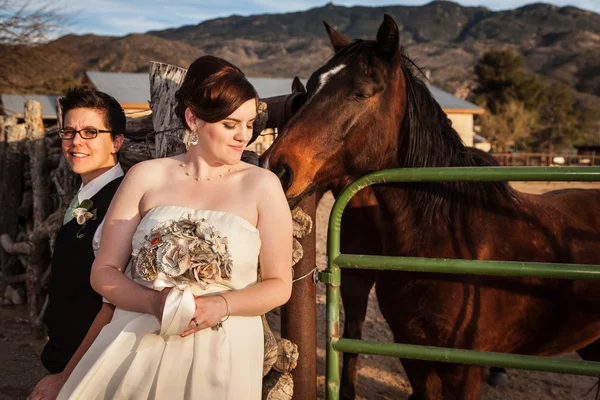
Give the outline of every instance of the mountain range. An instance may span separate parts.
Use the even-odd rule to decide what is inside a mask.
[[[401,40],[409,55],[422,68],[430,70],[432,83],[463,98],[468,97],[474,85],[473,67],[485,52],[494,48],[508,48],[524,55],[526,70],[545,78],[566,83],[578,92],[578,98],[600,105],[600,14],[572,7],[559,7],[543,3],[530,4],[513,10],[493,11],[484,7],[465,7],[451,1],[434,1],[422,6],[344,7],[330,4],[300,12],[219,18],[192,25],[119,37],[88,35],[68,35],[39,46],[0,46],[0,93],[59,93],[70,85],[82,81],[86,70],[102,71],[147,72],[149,61],[155,60],[185,67],[202,54],[212,54],[223,57],[242,68],[248,76],[291,78],[296,75],[306,78],[333,54],[321,21],[325,21],[349,38],[373,39],[385,13],[391,14],[401,28]]]

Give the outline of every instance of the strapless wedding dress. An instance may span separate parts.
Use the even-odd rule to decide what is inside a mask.
[[[193,296],[207,295],[245,288],[256,283],[258,257],[261,244],[258,230],[244,218],[226,212],[194,209],[176,206],[160,206],[149,210],[140,223],[133,237],[133,256],[138,251],[150,230],[161,222],[186,218],[191,214],[204,219],[228,239],[228,246],[233,261],[231,281],[204,289],[200,285],[173,283],[161,273],[154,281],[145,281],[132,272],[129,264],[125,273],[137,283],[159,290],[176,285],[168,297],[162,324],[152,315],[116,309],[111,322],[106,325],[73,372],[59,394],[58,399],[100,399],[221,400],[260,399],[262,390],[262,370],[264,354],[263,329],[260,317],[244,317],[232,316],[217,330],[205,329],[183,338],[178,335],[185,330],[193,315],[194,307]]]

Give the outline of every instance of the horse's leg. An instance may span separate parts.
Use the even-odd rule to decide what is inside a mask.
[[[405,371],[408,375],[413,392],[408,400],[477,400],[480,392],[480,385],[483,373],[483,368],[459,365],[455,364],[446,364],[402,359]]]
[[[409,399],[410,400],[437,400],[442,398],[442,382],[437,372],[434,368],[435,364],[430,362],[417,360],[401,359],[403,367],[408,377],[413,392]]]
[[[442,381],[443,389],[443,394],[441,398],[448,400],[476,400],[479,398],[480,386],[484,370],[482,367],[458,365],[459,364],[449,364],[442,366],[438,365],[438,372]]]
[[[369,293],[375,282],[376,271],[362,270],[352,270],[344,269],[342,272],[341,296],[345,315],[343,337],[353,339],[361,339],[363,326],[365,320],[367,309]],[[352,353],[344,353],[341,383],[341,399],[347,400],[355,398],[355,388],[357,377],[357,372],[358,354]]]

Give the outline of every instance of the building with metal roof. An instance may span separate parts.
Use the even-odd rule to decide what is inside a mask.
[[[150,92],[149,75],[146,73],[100,72],[92,71],[87,71],[86,75],[91,84],[97,89],[114,97],[122,106],[126,114],[138,114],[142,115],[146,113],[150,110],[149,102],[150,98]]]
[[[480,114],[484,114],[484,109],[474,104],[459,98],[435,86],[429,85],[428,86],[434,98],[440,105],[451,121],[453,127],[461,137],[462,141],[468,146],[474,146],[474,115]]]
[[[56,100],[57,96],[49,95],[10,94],[2,94],[1,97],[3,114],[14,116],[18,118],[24,118],[24,103],[28,100],[32,100],[40,102],[42,106],[43,119],[48,120],[56,120]]]
[[[140,116],[149,112],[150,88],[149,77],[147,73],[131,73],[86,71],[88,81],[96,88],[116,98],[124,109],[126,114],[133,116]],[[429,85],[430,90],[433,96],[451,120],[454,126],[467,146],[473,146],[473,116],[485,112],[482,108],[474,104],[459,98],[437,87]],[[35,99],[43,103],[45,117],[56,119],[55,102],[56,96],[2,95],[2,99],[5,110],[23,114],[23,100],[30,99]],[[261,78],[249,77],[248,79],[255,88],[261,98],[271,97],[288,94],[291,90],[292,79],[284,78]],[[306,79],[301,79],[302,83],[306,86]]]
[[[473,114],[480,114],[484,113],[484,109],[474,104],[459,98],[433,85],[427,85],[434,98],[440,105],[445,112]]]
[[[107,93],[114,97],[122,104],[131,104],[148,107],[148,103],[150,94],[150,88],[148,74],[142,73],[98,72],[88,71],[86,74],[92,84],[99,90]],[[478,114],[483,113],[483,109],[474,104],[459,98],[437,87],[429,85],[432,94],[445,111],[451,111],[455,113],[465,113]],[[261,98],[277,96],[290,93],[292,80],[287,78],[261,78],[249,77],[248,79],[255,88]],[[301,79],[302,83],[306,86],[306,79]]]

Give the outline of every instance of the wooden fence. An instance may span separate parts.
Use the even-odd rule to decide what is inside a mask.
[[[600,155],[563,154],[553,153],[491,153],[502,166],[600,166]]]

